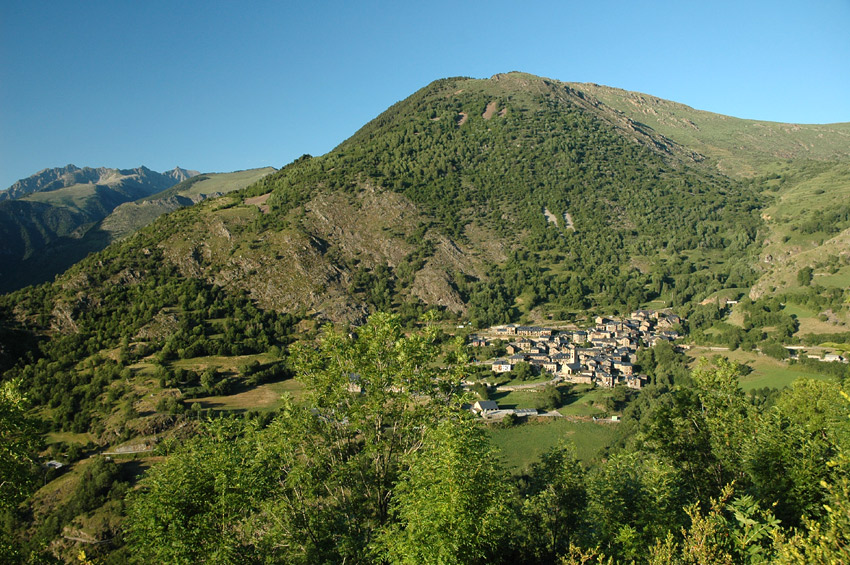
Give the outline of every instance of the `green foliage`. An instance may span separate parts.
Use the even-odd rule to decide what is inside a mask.
[[[775,359],[782,360],[789,358],[790,354],[787,348],[780,344],[774,341],[767,341],[762,344],[760,349],[762,353]]]
[[[538,393],[538,397],[535,402],[535,409],[549,411],[554,410],[561,407],[564,402],[563,392],[560,388],[554,385],[547,385]]]
[[[522,499],[518,551],[524,563],[553,563],[558,556],[566,553],[571,545],[579,542],[580,532],[588,527],[591,521],[586,513],[587,496],[584,470],[571,449],[560,446],[543,453],[538,463],[533,464],[527,476],[522,478],[520,495]]]
[[[586,485],[588,500],[586,511],[589,522],[583,542],[588,547],[600,546],[608,555],[614,555],[625,561],[641,557],[649,545],[679,522],[682,502],[678,477],[675,469],[661,461],[632,453],[613,457],[587,477]]]
[[[820,520],[810,518],[806,522],[806,531],[798,532],[779,547],[779,563],[838,563],[847,562],[850,557],[850,478],[850,458],[845,447],[836,457],[826,463],[836,471],[834,478],[831,482],[824,481],[820,483],[825,495],[825,502],[823,506],[825,513]],[[850,404],[850,398],[845,394],[845,401]]]
[[[408,456],[407,467],[395,489],[392,510],[394,521],[376,540],[376,551],[381,558],[391,563],[413,564],[418,563],[463,564],[490,563],[497,557],[500,544],[508,532],[512,516],[510,488],[505,476],[498,468],[493,450],[480,427],[471,422],[456,422],[446,421],[437,425],[426,434],[421,448]]]
[[[525,381],[534,378],[534,372],[533,368],[529,363],[523,362],[519,362],[512,366],[511,373],[511,377],[515,380],[521,381]]]
[[[86,273],[88,296],[96,296],[99,308],[87,308],[85,299],[79,299],[58,285],[29,288],[0,299],[0,311],[12,305],[30,314],[31,330],[41,330],[47,327],[57,309],[66,312],[71,328],[38,343],[30,358],[25,357],[5,376],[20,379],[22,388],[36,405],[49,406],[54,430],[88,432],[112,413],[127,390],[116,381],[133,375],[128,366],[146,355],[155,354],[159,363],[155,377],[165,385],[180,387],[186,391],[200,383],[184,372],[170,370],[168,364],[171,360],[207,355],[242,355],[262,352],[274,346],[287,345],[295,320],[294,316],[260,310],[244,293],[227,291],[196,279],[183,278],[164,261],[161,250],[140,254],[125,244],[111,248],[97,259],[98,268],[92,269],[88,259],[75,268],[78,273]],[[166,310],[176,312],[177,329],[132,349],[129,345],[143,329],[153,326]],[[284,366],[272,365],[245,378],[246,382],[253,383],[288,374]],[[209,394],[227,393],[234,380],[217,378],[207,382],[204,391]],[[101,358],[99,351],[120,347],[119,361]],[[134,284],[113,284],[114,278],[130,277]],[[214,320],[226,318],[222,327]]]
[[[245,520],[276,484],[276,477],[266,461],[258,460],[259,449],[255,429],[239,425],[234,421],[223,420],[206,424],[202,435],[185,449],[173,455],[164,463],[155,467],[141,483],[141,489],[130,496],[125,540],[131,546],[134,563],[195,563],[199,562],[242,563],[251,549],[243,546]]]
[[[36,421],[28,415],[26,398],[22,395],[18,381],[0,382],[0,512],[10,509],[26,497],[36,484],[35,468],[37,452],[41,444],[40,431]]]
[[[638,364],[653,382],[632,400],[632,393],[618,388],[607,399],[606,409],[624,411],[615,433],[612,424],[585,424],[618,436],[618,445],[585,466],[560,449],[549,453],[514,481],[504,475],[481,431],[459,415],[460,370],[443,364],[464,363],[459,352],[438,352],[439,332],[414,329],[416,316],[427,307],[416,298],[423,268],[446,269],[444,280],[466,305],[475,327],[537,317],[541,308],[573,319],[586,309],[629,310],[654,299],[682,309],[695,339],[779,354],[799,325],[782,307],[782,301],[803,305],[815,312],[843,307],[848,291],[810,283],[787,297],[741,300],[742,328],[722,321],[727,311],[701,298],[754,283],[762,207],[768,201],[757,194],[785,176],[740,184],[682,158],[665,140],[648,135],[638,123],[626,137],[623,120],[568,88],[536,77],[441,80],[394,106],[325,157],[304,156],[235,196],[217,210],[214,205],[180,210],[130,239],[85,260],[56,282],[0,297],[3,331],[49,335],[23,344],[0,361],[57,430],[91,432],[104,438],[107,422],[126,437],[144,404],[138,385],[153,378],[162,388],[179,389],[183,397],[227,392],[296,373],[305,387],[304,401],[281,401],[278,414],[203,423],[200,402],[191,403],[200,434],[151,470],[130,499],[127,554],[141,562],[668,562],[751,561],[785,552],[817,560],[839,559],[827,550],[846,539],[846,414],[833,409],[837,383],[796,387],[770,395],[746,395],[738,384],[741,367],[719,361],[690,375],[682,356],[669,343],[639,352]],[[263,262],[276,241],[308,241],[310,262],[328,268],[327,286],[346,281],[348,293],[371,310],[397,311],[402,316],[374,315],[364,327],[320,333],[317,342],[287,351],[296,316],[265,311],[239,288],[254,288],[252,272],[221,270],[238,258],[189,236],[190,227],[223,222],[236,256],[241,250],[257,250],[252,257]],[[316,232],[313,197],[340,196],[361,203],[361,191],[405,203],[400,226],[383,239],[393,248],[370,257]],[[91,505],[116,503],[127,487],[115,464],[93,463],[80,485],[37,527],[30,507],[5,513],[4,541],[26,530],[42,532],[32,545],[45,544]],[[177,366],[199,357],[270,353],[274,362],[240,365],[238,377],[213,368],[186,370]],[[184,407],[175,390],[166,391],[156,409],[177,415]],[[269,214],[241,205],[241,197],[269,194]],[[805,229],[830,234],[847,220],[840,214]],[[564,402],[557,388],[540,393],[541,408]],[[10,461],[31,458],[32,445],[14,453]],[[19,501],[32,485],[13,479]],[[474,261],[456,259],[460,249],[471,249]],[[846,367],[833,364],[827,369],[844,378]],[[519,365],[513,377],[531,376]]]
[[[745,563],[749,564],[773,563],[775,559],[774,537],[778,531],[778,521],[769,511],[763,510],[749,495],[729,501],[733,492],[731,487],[726,487],[718,499],[711,499],[709,512],[705,515],[696,504],[687,509],[690,525],[683,533],[682,543],[674,542],[672,534],[664,540],[658,540],[652,549],[649,563],[682,565],[708,563],[721,564]]]
[[[489,400],[490,396],[489,391],[489,387],[484,383],[479,382],[474,385],[471,390],[482,400]]]
[[[361,560],[373,532],[388,521],[391,492],[402,466],[402,458],[418,448],[428,424],[450,402],[458,383],[450,373],[444,374],[429,367],[433,355],[436,333],[432,328],[405,338],[397,317],[377,313],[351,337],[325,330],[316,349],[299,348],[294,354],[296,371],[308,390],[308,404],[315,412],[294,412],[280,422],[280,432],[296,442],[292,448],[291,470],[285,484],[283,500],[276,507],[278,531],[295,553],[285,553],[287,560],[337,555]],[[317,490],[304,493],[300,481],[307,479]],[[431,402],[413,401],[420,396]],[[295,550],[296,545],[304,548],[303,553]],[[331,523],[338,528],[328,532]]]
[[[797,281],[800,286],[808,286],[811,284],[813,276],[813,269],[808,266],[799,270],[797,274]]]
[[[686,365],[686,357],[675,349],[673,345],[666,341],[661,341],[652,348],[641,348],[637,353],[637,368],[651,378],[651,383],[665,390],[672,388],[676,384],[684,385],[690,383],[690,377]]]

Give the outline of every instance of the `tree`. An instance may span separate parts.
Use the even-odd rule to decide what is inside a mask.
[[[26,414],[26,399],[20,391],[19,381],[7,381],[0,384],[0,511],[15,507],[17,503],[24,499],[34,486],[37,476],[33,471],[37,463],[36,456],[41,443],[37,422]]]
[[[800,286],[808,286],[811,284],[813,277],[813,270],[811,266],[806,266],[799,270],[797,274],[797,281]]]
[[[821,483],[826,495],[826,502],[823,506],[825,513],[819,521],[809,517],[806,521],[807,531],[798,533],[780,545],[779,562],[800,564],[813,563],[847,563],[850,559],[850,477],[850,458],[843,450],[836,458],[827,463],[837,471],[834,481]],[[849,404],[850,397],[846,397]]]
[[[392,507],[394,522],[384,529],[375,544],[376,553],[391,563],[406,564],[432,563],[447,564],[490,563],[511,522],[510,486],[498,464],[494,448],[490,446],[484,431],[471,421],[444,420],[429,431],[420,450],[412,452],[406,458],[407,468],[397,486]]]
[[[531,379],[533,376],[533,370],[532,366],[528,363],[524,362],[519,362],[514,365],[511,371],[511,374],[514,379],[523,381]]]
[[[770,511],[764,510],[749,496],[738,497],[730,502],[733,492],[732,486],[726,486],[718,499],[711,498],[709,513],[704,513],[696,503],[686,508],[690,523],[690,528],[683,528],[683,538],[681,542],[675,541],[671,532],[663,541],[659,538],[651,549],[649,563],[656,565],[724,564],[745,563],[751,564],[774,563],[776,558],[776,539],[779,534],[779,522]]]
[[[533,464],[525,481],[525,487],[521,492],[522,504],[520,522],[520,551],[525,563],[554,563],[558,555],[563,555],[569,548],[570,544],[578,541],[581,529],[586,525],[585,507],[587,500],[584,471],[572,448],[556,447],[544,453],[539,462]]]
[[[0,384],[0,515],[4,515],[13,509],[30,494],[36,485],[37,474],[35,473],[37,452],[41,445],[40,435],[36,421],[29,417],[26,412],[26,398],[20,393],[18,381],[7,381]],[[0,527],[0,562],[16,562],[23,561],[23,556],[19,554],[19,541],[9,538],[5,527]]]
[[[614,456],[588,474],[585,482],[588,501],[585,512],[592,519],[589,525],[589,544],[599,546],[609,555],[614,555],[620,562],[643,561],[646,556],[646,549],[658,537],[663,535],[679,523],[682,504],[680,480],[672,466],[662,461],[637,453],[626,453]]]
[[[752,423],[748,418],[751,407],[739,384],[739,365],[719,357],[712,366],[705,361],[692,374],[693,386],[676,388],[670,396],[659,398],[648,420],[647,433],[648,445],[661,454],[681,472],[682,481],[699,500],[707,500],[712,496],[718,496],[724,486],[735,480],[744,478],[741,456],[741,447],[751,436]]]
[[[543,390],[539,392],[535,401],[535,407],[539,410],[554,410],[560,407],[564,401],[561,389],[553,385],[546,385]]]
[[[243,530],[246,519],[274,489],[277,477],[258,455],[262,452],[258,447],[259,438],[254,424],[225,419],[206,423],[201,430],[201,436],[185,448],[150,470],[140,484],[140,489],[130,495],[126,532],[126,540],[136,561],[140,563],[244,563],[252,548],[245,544]]]
[[[397,316],[377,313],[353,333],[338,333],[327,327],[315,347],[294,347],[293,357],[296,376],[307,388],[305,405],[288,404],[265,433],[268,464],[282,477],[280,487],[256,520],[257,544],[267,548],[273,560],[288,562],[366,562],[374,533],[389,523],[394,486],[411,459],[411,454],[421,449],[424,435],[432,425],[453,411],[460,380],[455,369],[441,370],[433,366],[437,331],[432,326],[405,336]]]

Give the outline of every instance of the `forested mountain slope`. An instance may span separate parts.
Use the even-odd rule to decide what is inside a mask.
[[[648,131],[561,85],[530,75],[511,74],[487,80],[451,79],[436,82],[385,112],[326,156],[301,159],[250,188],[242,196],[185,211],[164,220],[168,237],[159,243],[166,257],[183,273],[246,291],[267,308],[312,311],[334,320],[358,318],[364,302],[371,308],[441,306],[470,314],[483,324],[507,320],[546,304],[565,313],[593,305],[625,309],[660,295],[677,304],[728,285],[744,286],[753,280],[747,253],[754,253],[760,224],[758,195],[749,187],[701,168],[688,150]],[[245,201],[250,197],[264,199],[260,206]]]

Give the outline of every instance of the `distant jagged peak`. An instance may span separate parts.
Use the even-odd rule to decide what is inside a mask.
[[[191,170],[187,170],[177,166],[172,169],[172,170],[164,172],[163,174],[174,179],[178,182],[181,182],[188,179],[201,174],[199,171]]]
[[[29,177],[19,180],[6,190],[0,192],[0,201],[18,199],[36,192],[44,192],[56,190],[78,184],[91,184],[112,185],[131,178],[141,181],[152,180],[159,186],[167,179],[165,184],[169,186],[200,174],[198,171],[188,170],[178,167],[164,173],[159,173],[143,166],[132,169],[123,169],[104,167],[93,168],[89,167],[80,168],[73,164],[69,164],[63,167],[46,168]]]

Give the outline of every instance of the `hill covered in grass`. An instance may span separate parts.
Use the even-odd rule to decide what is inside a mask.
[[[632,120],[644,124],[660,134],[705,156],[717,170],[731,176],[750,177],[771,172],[776,162],[802,161],[834,162],[850,160],[850,123],[818,124],[795,124],[750,120],[698,110],[685,105],[646,94],[586,83],[567,83],[572,87],[593,97]]]

